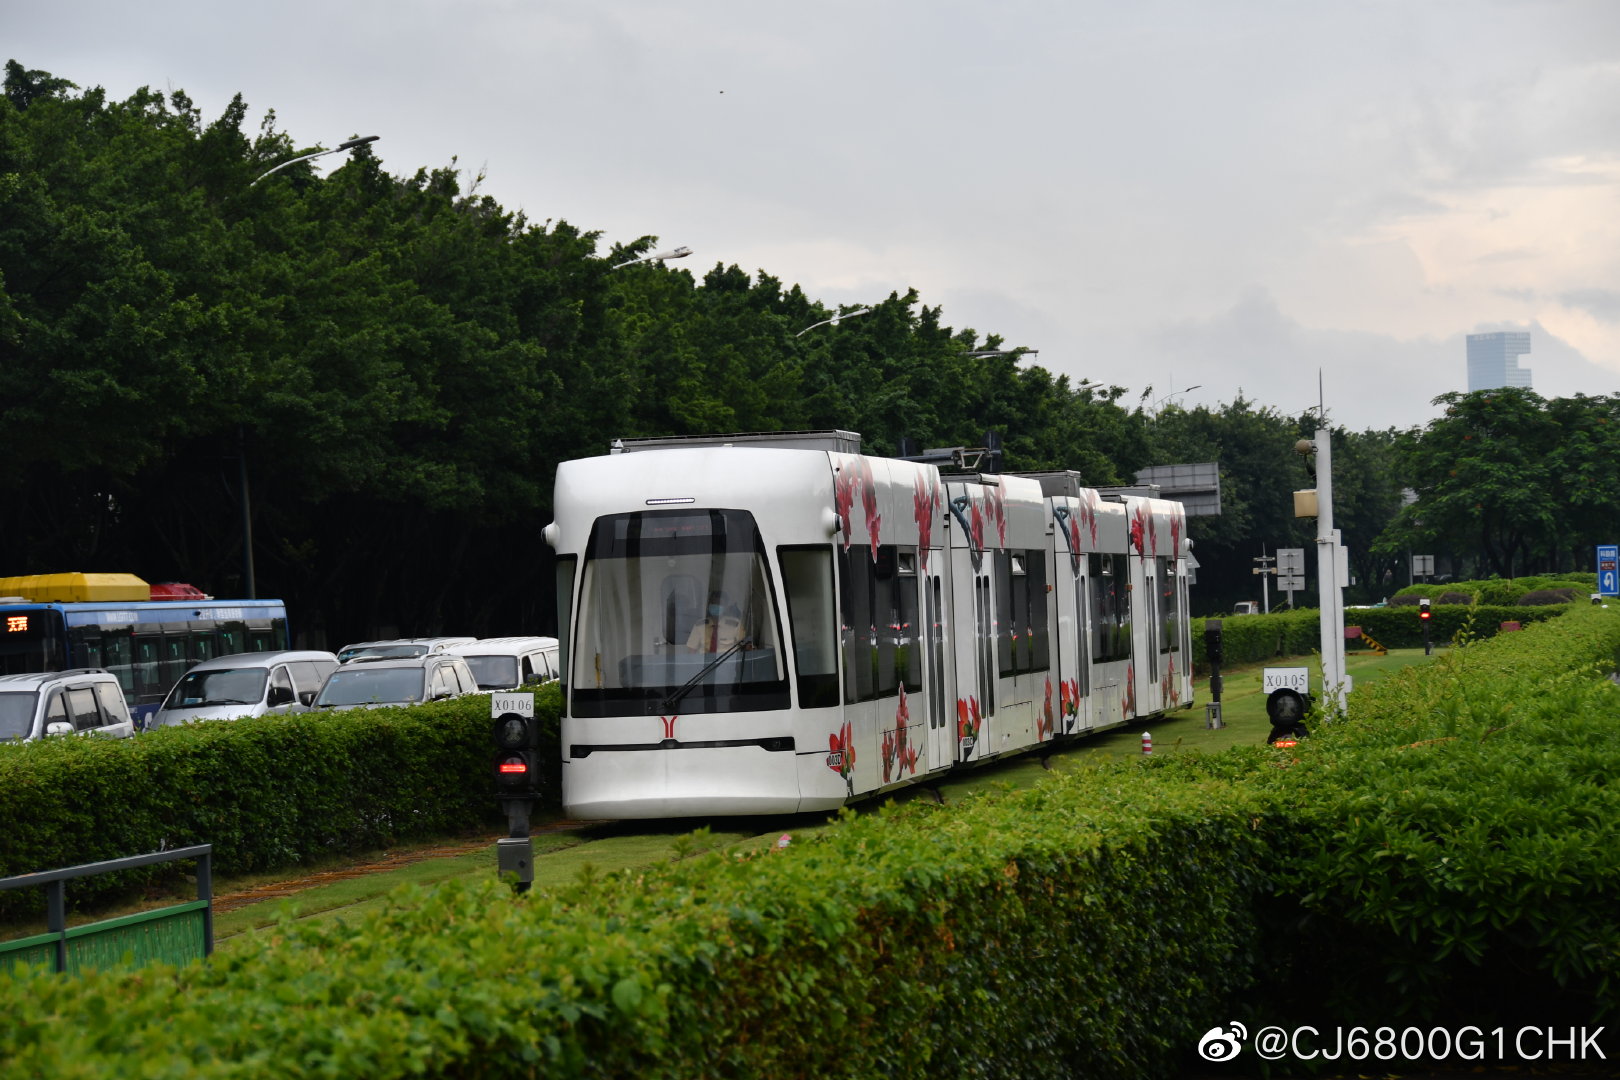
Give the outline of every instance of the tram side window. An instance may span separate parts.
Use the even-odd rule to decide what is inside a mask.
[[[900,569],[901,552],[893,545],[880,546],[874,561],[866,548],[840,551],[842,627],[845,662],[845,701],[857,702],[896,694],[903,679],[908,690],[920,689],[920,662],[915,661],[917,595],[915,570],[903,576]]]
[[[994,636],[996,640],[996,652],[999,672],[1002,677],[1015,675],[1014,646],[1018,633],[1013,606],[1013,596],[1012,553],[1005,551],[998,551],[993,554],[993,565],[996,593]]]
[[[1025,553],[1026,562],[1027,620],[1025,624],[1029,671],[1042,671],[1050,668],[1050,659],[1047,568],[1043,552],[1032,550]]]
[[[1130,624],[1128,612],[1128,596],[1123,579],[1125,558],[1107,553],[1093,553],[1088,556],[1092,607],[1093,654],[1095,662],[1102,663],[1125,659],[1130,656]]]
[[[814,708],[836,705],[839,701],[837,619],[834,602],[832,547],[823,545],[807,547],[780,547],[778,553],[786,595],[794,654],[800,708]]]
[[[873,698],[876,679],[877,653],[875,618],[873,614],[873,593],[875,589],[871,562],[864,548],[840,551],[840,589],[841,635],[845,666],[845,701],[852,703]]]
[[[558,672],[562,693],[566,699],[570,680],[571,622],[573,591],[578,558],[572,555],[558,556],[555,574],[559,649]]]
[[[996,569],[998,592],[998,655],[1000,672],[1003,677],[1049,669],[1050,663],[1045,564],[1040,551],[1017,550],[996,553]]]
[[[1168,559],[1159,556],[1156,582],[1159,594],[1159,616],[1161,623],[1161,651],[1175,653],[1180,651],[1182,636],[1177,605],[1178,581],[1169,571]]]
[[[896,581],[896,603],[898,619],[895,631],[895,668],[897,681],[909,692],[921,691],[922,685],[922,661],[920,651],[919,581],[914,553],[902,551],[899,555],[899,572]]]

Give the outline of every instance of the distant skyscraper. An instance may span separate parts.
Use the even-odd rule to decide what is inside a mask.
[[[1500,387],[1531,387],[1531,370],[1520,366],[1517,357],[1531,352],[1529,332],[1493,332],[1467,335],[1467,387],[1469,392]]]

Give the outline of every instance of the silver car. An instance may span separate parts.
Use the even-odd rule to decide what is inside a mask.
[[[360,658],[341,665],[329,675],[314,703],[315,709],[345,709],[368,706],[405,705],[442,700],[476,692],[479,687],[464,657],[443,653],[430,653],[419,657],[371,660]]]
[[[225,655],[193,665],[172,689],[150,723],[153,728],[189,722],[285,714],[308,710],[329,673],[339,667],[335,654],[316,650],[285,650]]]
[[[79,669],[64,671],[0,676],[0,741],[31,740],[48,736],[79,733],[124,738],[134,735],[135,727],[127,700],[116,676],[103,669]]]

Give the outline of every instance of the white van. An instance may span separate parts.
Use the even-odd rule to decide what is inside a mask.
[[[557,638],[538,636],[512,636],[480,639],[468,643],[448,646],[443,651],[465,657],[482,691],[512,690],[525,686],[552,681],[559,677],[559,642]]]
[[[355,660],[393,659],[418,657],[445,650],[449,646],[473,642],[475,638],[468,636],[439,636],[401,639],[393,639],[355,643],[343,646],[336,654],[340,663],[348,663]]]
[[[316,650],[291,650],[224,655],[194,665],[174,686],[150,722],[153,728],[195,721],[275,715],[307,711],[328,675],[339,666],[335,654]]]

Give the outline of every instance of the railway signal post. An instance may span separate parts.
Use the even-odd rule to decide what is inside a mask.
[[[534,696],[531,692],[491,695],[492,739],[497,749],[493,762],[497,791],[508,817],[508,836],[497,841],[498,875],[511,881],[517,892],[527,891],[533,880],[533,847],[529,833],[532,802],[538,793],[539,757],[539,729],[534,713]]]
[[[1205,625],[1205,649],[1209,670],[1208,684],[1211,700],[1206,706],[1206,729],[1220,729],[1224,727],[1221,700],[1223,685],[1221,667],[1224,657],[1222,630],[1222,619],[1207,619]]]
[[[1419,618],[1422,628],[1425,655],[1432,655],[1431,633],[1432,613],[1429,598],[1421,598],[1419,602]]]

